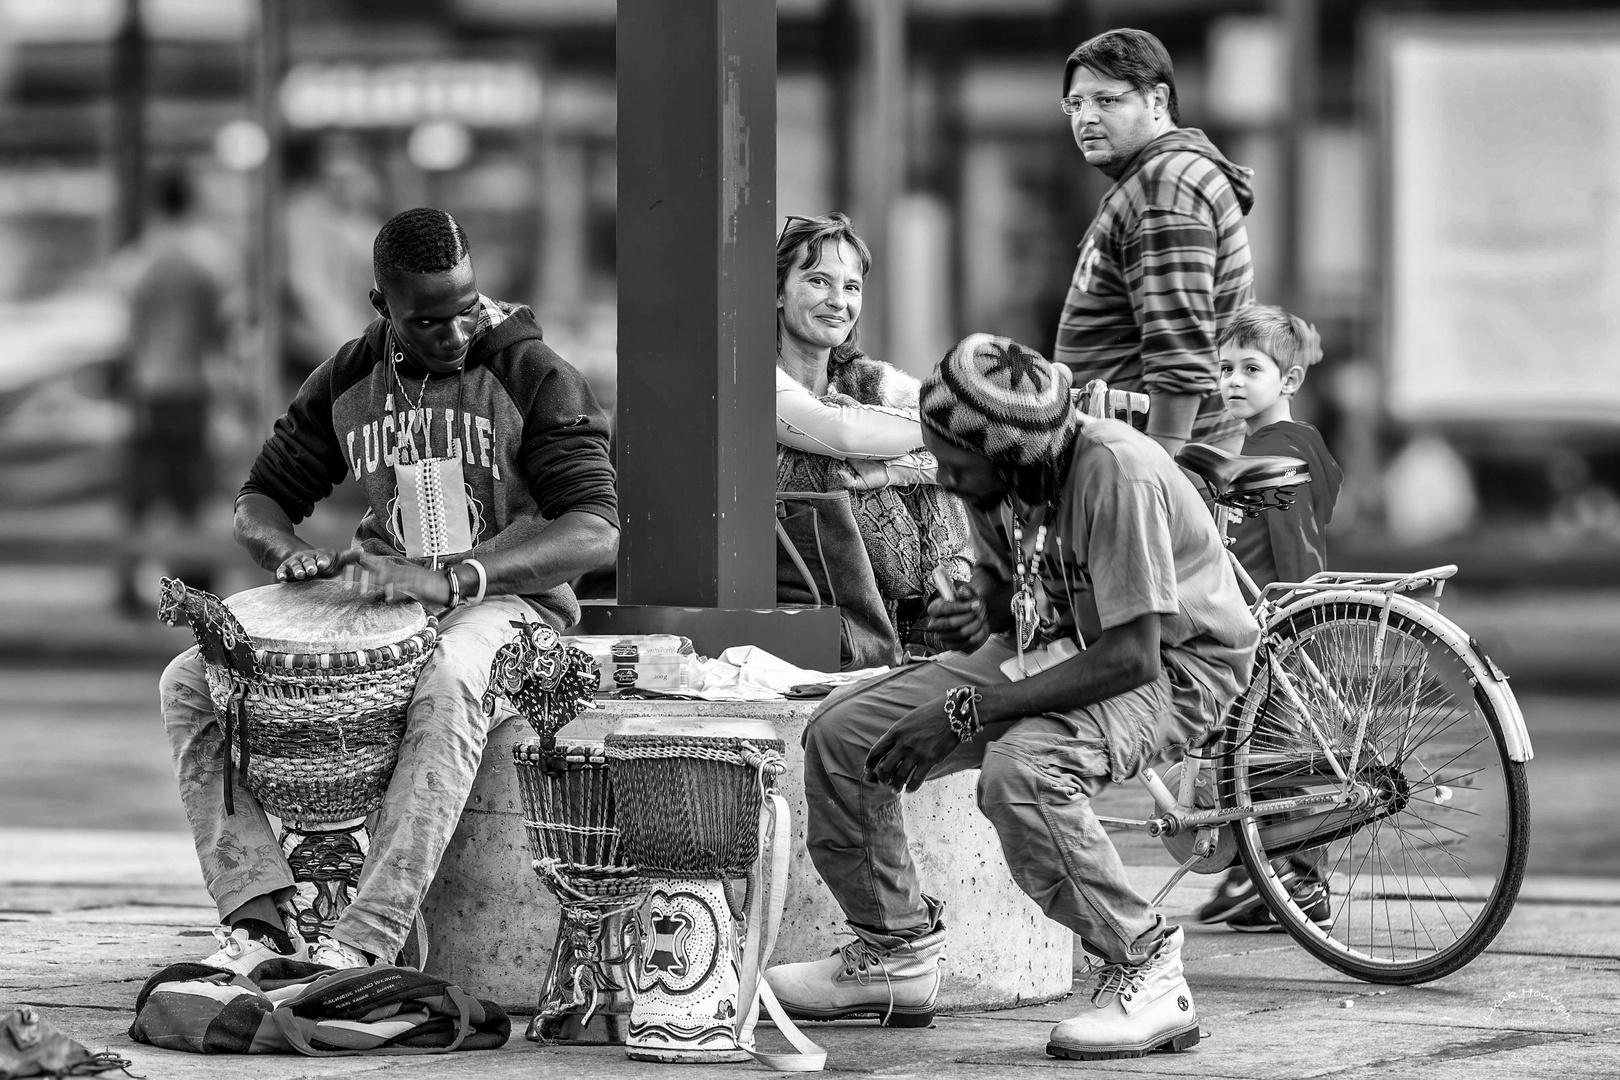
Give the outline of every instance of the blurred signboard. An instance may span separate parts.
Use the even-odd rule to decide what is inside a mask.
[[[1620,422],[1620,198],[1620,23],[1525,16],[1514,20],[1391,21],[1382,39],[1389,218],[1386,244],[1388,404],[1394,416],[1411,422],[1516,420]]]
[[[446,59],[373,65],[348,62],[302,62],[290,68],[280,89],[280,102],[286,122],[298,128],[370,128],[411,127],[424,121],[455,121],[471,127],[523,127],[538,120],[541,106],[541,82],[535,67],[521,63]]]
[[[126,0],[0,0],[0,40],[19,42],[96,41],[109,40],[123,24],[129,9]],[[257,24],[257,9],[251,0],[142,0],[139,11],[144,31],[158,39],[241,39]]]

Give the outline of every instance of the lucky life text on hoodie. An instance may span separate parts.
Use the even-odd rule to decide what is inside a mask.
[[[356,529],[356,540],[369,552],[400,555],[404,549],[391,524],[396,485],[393,464],[426,457],[459,457],[475,521],[473,554],[503,549],[537,534],[547,523],[572,510],[592,513],[617,526],[617,510],[606,417],[584,377],[545,344],[531,309],[480,297],[480,321],[462,373],[426,378],[406,362],[396,375],[385,355],[387,322],[380,319],[321,365],[305,383],[263,447],[242,490],[271,496],[297,524],[348,475],[360,483],[369,507]],[[568,626],[578,619],[578,605],[565,585],[526,599],[541,612]]]

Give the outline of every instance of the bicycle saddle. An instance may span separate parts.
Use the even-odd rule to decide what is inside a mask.
[[[1247,456],[1235,455],[1207,444],[1187,443],[1176,454],[1177,463],[1202,478],[1209,484],[1217,499],[1283,487],[1292,487],[1310,480],[1308,464],[1301,459],[1283,456]]]

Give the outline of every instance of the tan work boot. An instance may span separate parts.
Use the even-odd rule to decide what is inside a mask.
[[[940,965],[945,944],[945,927],[937,922],[933,932],[886,949],[859,936],[823,960],[774,966],[767,971],[766,980],[789,1016],[798,1020],[827,1021],[860,1017],[876,1017],[885,1026],[926,1027],[934,1020],[940,977]]]
[[[1098,971],[1089,1009],[1053,1027],[1046,1052],[1051,1056],[1083,1060],[1141,1057],[1154,1050],[1182,1051],[1199,1042],[1199,1022],[1182,966],[1183,930],[1178,926],[1162,939],[1156,951],[1141,964],[1108,964]]]

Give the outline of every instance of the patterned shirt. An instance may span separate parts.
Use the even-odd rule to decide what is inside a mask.
[[[1076,386],[1097,378],[1118,389],[1203,396],[1191,438],[1208,442],[1237,436],[1243,428],[1225,409],[1217,390],[1217,336],[1234,313],[1254,300],[1253,275],[1243,217],[1253,204],[1249,170],[1227,161],[1198,129],[1177,127],[1148,144],[1104,197],[1084,240],[1059,325],[1053,357],[1073,369]]]

